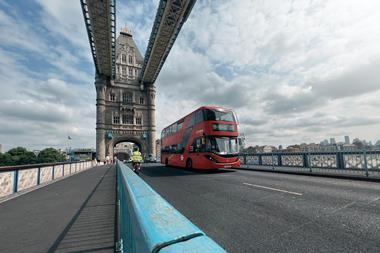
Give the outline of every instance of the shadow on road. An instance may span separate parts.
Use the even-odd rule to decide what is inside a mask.
[[[201,175],[208,174],[217,174],[230,173],[235,172],[234,170],[226,169],[222,169],[216,170],[212,169],[208,170],[201,170],[191,169],[176,167],[167,167],[163,165],[148,165],[142,167],[142,174],[149,177],[162,177],[183,176]]]

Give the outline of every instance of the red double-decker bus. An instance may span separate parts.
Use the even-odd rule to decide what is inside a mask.
[[[232,110],[224,108],[212,106],[203,106],[162,130],[161,137],[161,164],[198,169],[212,169],[240,167],[240,162],[238,156],[239,149],[238,138],[238,126],[236,117]]]

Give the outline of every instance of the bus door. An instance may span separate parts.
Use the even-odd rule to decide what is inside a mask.
[[[205,166],[204,161],[202,158],[205,147],[205,137],[201,136],[203,137],[198,137],[194,139],[190,147],[190,151],[189,156],[192,160],[193,168],[202,168]]]
[[[185,129],[181,143],[181,153],[180,162],[179,166],[181,166],[185,167],[186,165],[186,161],[188,157],[186,154],[185,150],[188,143],[189,139],[192,129],[192,127],[190,127]]]

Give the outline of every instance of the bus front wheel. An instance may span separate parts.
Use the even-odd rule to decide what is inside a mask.
[[[186,162],[186,168],[191,169],[192,169],[192,160],[190,159],[189,158]]]

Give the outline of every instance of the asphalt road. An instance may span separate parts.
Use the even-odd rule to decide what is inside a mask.
[[[177,209],[229,252],[380,252],[380,183],[340,179],[239,170],[221,170],[217,172],[199,172],[155,165],[143,168],[142,178]]]

